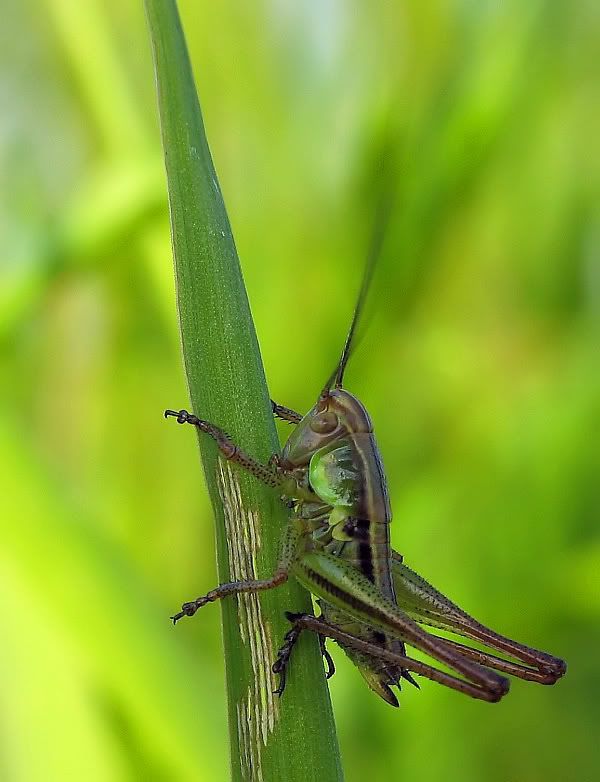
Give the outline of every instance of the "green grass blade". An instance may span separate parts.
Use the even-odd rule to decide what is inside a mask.
[[[185,366],[193,411],[225,429],[248,452],[265,461],[278,447],[260,355],[231,230],[208,147],[187,52],[175,2],[146,0],[155,63],[159,108],[168,182],[179,314]],[[310,597],[294,582],[257,598],[253,596],[223,601],[222,608],[233,780],[340,780],[342,776],[332,713],[316,639],[304,636],[294,652],[288,686],[281,702],[273,695],[274,683],[269,669],[286,628],[284,610],[310,610]],[[206,479],[215,514],[219,579],[223,581],[256,573],[260,578],[272,573],[276,561],[279,537],[287,519],[283,507],[273,492],[220,461],[213,441],[201,436],[200,447]],[[212,587],[200,575],[189,598]],[[185,622],[173,632],[186,632]],[[191,431],[181,430],[180,437],[191,436]],[[181,400],[164,400],[171,407]]]

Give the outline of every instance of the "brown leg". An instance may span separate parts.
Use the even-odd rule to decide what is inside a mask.
[[[271,399],[273,414],[277,417],[290,423],[297,424],[302,420],[303,416],[288,408],[278,404]]]
[[[281,540],[279,558],[277,568],[273,576],[267,579],[237,581],[223,584],[197,599],[183,604],[180,612],[171,617],[174,624],[185,616],[192,616],[204,605],[234,594],[259,592],[275,588],[283,583],[288,579],[289,569],[296,556],[300,537],[300,531],[296,526],[289,524]]]
[[[496,656],[484,651],[472,648],[451,639],[444,639],[445,642],[453,647],[463,655],[487,667],[495,669],[512,675],[524,680],[550,685],[555,684],[562,674],[556,671],[551,671],[535,668],[530,668],[520,664]]]
[[[294,628],[298,630],[307,629],[340,642],[346,646],[382,660],[387,661],[477,699],[484,700],[488,702],[496,702],[508,692],[509,680],[503,680],[503,689],[489,689],[484,685],[477,685],[441,671],[429,665],[405,656],[396,654],[380,647],[371,644],[343,631],[320,618],[305,614],[295,615],[294,622]]]
[[[292,628],[284,635],[284,642],[278,652],[277,659],[272,667],[272,671],[280,676],[279,684],[274,693],[280,696],[284,692],[286,681],[287,670],[292,650],[304,628],[298,624],[296,620],[301,617],[312,615],[296,614],[290,612],[286,612],[287,619],[292,623]],[[321,653],[327,664],[326,679],[330,679],[335,674],[335,666],[333,660],[326,648],[326,640],[324,635],[318,633],[319,642]]]
[[[280,676],[278,687],[273,693],[281,696],[284,691],[286,683],[287,669],[292,650],[302,632],[302,628],[298,627],[294,624],[290,630],[285,634],[283,643],[278,652],[277,658],[272,667],[272,672]]]
[[[322,658],[327,662],[326,679],[329,680],[335,673],[335,665],[331,656],[328,651],[326,647],[326,637],[320,633],[318,636]]]
[[[443,640],[426,632],[397,605],[373,587],[372,583],[349,562],[341,558],[317,551],[307,552],[294,563],[293,575],[317,597],[326,600],[331,598],[334,605],[354,620],[403,642],[434,658],[437,662],[447,666],[468,682],[469,687],[463,686],[465,682],[453,678],[443,681],[459,681],[461,686],[455,688],[467,691],[473,696],[493,701],[499,700],[508,690],[508,681],[497,673],[473,662],[458,652]],[[410,670],[418,670],[410,667],[410,658],[404,667]],[[435,669],[431,669],[430,677],[436,678]],[[378,656],[376,652],[370,651],[371,656]],[[421,666],[418,671],[430,670]],[[332,633],[326,632],[333,638],[338,638]]]
[[[218,600],[233,594],[247,593],[251,593],[268,590],[279,586],[287,580],[288,576],[287,570],[278,569],[276,573],[271,578],[262,580],[251,580],[232,582],[221,585],[193,601],[184,603],[180,612],[171,617],[174,624],[185,616],[193,616],[196,611],[208,603]]]
[[[519,664],[476,649],[472,649],[453,641],[448,643],[458,649],[462,655],[489,667],[509,673],[526,680],[547,684],[554,684],[566,671],[566,663],[561,659],[542,651],[530,647],[503,636],[480,623],[461,609],[431,585],[421,576],[403,564],[401,556],[392,551],[392,571],[398,605],[419,623],[447,630],[461,636],[475,640],[492,649],[508,655],[524,664]]]
[[[167,409],[164,414],[166,418],[174,416],[179,424],[190,423],[214,439],[221,453],[226,459],[236,463],[245,470],[267,485],[283,490],[287,481],[284,475],[273,466],[265,466],[248,455],[231,441],[230,437],[222,430],[216,426],[184,410],[176,411]]]

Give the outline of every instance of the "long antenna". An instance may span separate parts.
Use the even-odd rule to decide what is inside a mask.
[[[343,378],[347,363],[355,345],[355,336],[358,323],[364,307],[376,264],[380,256],[390,215],[392,204],[392,189],[389,182],[383,186],[375,214],[375,218],[361,284],[351,323],[339,361],[323,390],[321,397],[326,396],[331,388],[340,388],[343,382]]]

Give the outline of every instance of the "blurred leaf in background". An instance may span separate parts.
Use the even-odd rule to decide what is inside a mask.
[[[404,694],[398,713],[374,698],[340,653],[332,688],[347,780],[590,780],[598,778],[600,597],[599,468],[600,373],[599,64],[600,8],[588,0],[400,3],[180,2],[210,140],[242,261],[272,394],[289,407],[307,410],[335,361],[353,307],[377,191],[371,165],[382,136],[391,126],[398,177],[398,197],[373,291],[373,320],[348,370],[347,384],[371,410],[387,469],[394,512],[393,543],[407,561],[485,622],[516,638],[567,658],[569,675],[552,690],[515,681],[509,698],[495,706],[475,703],[428,683]],[[177,333],[166,198],[148,40],[142,4],[131,0],[27,0],[4,5],[0,42],[0,229],[1,233],[0,336],[2,342],[0,614],[0,778],[16,782],[67,780],[226,780],[229,772],[217,608],[174,631],[166,619],[182,599],[215,585],[213,532],[194,438],[161,422],[163,407],[187,404]]]

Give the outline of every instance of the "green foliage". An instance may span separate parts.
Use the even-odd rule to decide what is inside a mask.
[[[597,665],[600,551],[596,424],[599,412],[598,327],[597,103],[599,15],[594,3],[553,2],[312,4],[226,3],[180,2],[213,154],[236,240],[272,397],[301,411],[309,408],[338,355],[358,283],[377,189],[369,174],[383,127],[392,127],[400,177],[398,199],[374,289],[373,320],[348,368],[346,380],[372,413],[390,482],[393,542],[407,562],[483,620],[505,633],[565,657],[570,672],[554,689],[514,682],[510,696],[496,706],[471,702],[432,684],[403,692],[399,712],[380,704],[340,653],[331,686],[347,780],[588,780],[600,776],[595,735],[600,699]],[[163,408],[188,403],[180,356],[166,199],[146,22],[139,2],[31,0],[5,10],[0,51],[7,110],[0,115],[2,240],[0,327],[2,341],[0,617],[4,634],[0,652],[0,776],[13,782],[68,780],[226,780],[229,774],[219,610],[214,607],[174,631],[166,619],[181,602],[217,583],[212,517],[192,434],[160,418]]]
[[[175,2],[147,0],[146,5],[152,41],[165,160],[167,173],[178,307],[184,359],[193,409],[212,422],[216,422],[264,463],[278,450],[277,435],[259,351],[233,238],[209,151],[184,38]],[[341,767],[330,702],[322,671],[318,639],[310,635],[294,656],[295,669],[286,686],[285,709],[280,709],[271,672],[277,650],[289,626],[285,619],[285,610],[311,611],[310,596],[293,580],[259,601],[256,596],[242,596],[221,603],[231,745],[232,779],[277,779],[326,782],[341,779]],[[281,529],[286,525],[285,509],[275,493],[248,475],[232,470],[218,456],[216,444],[203,435],[199,437],[205,475],[215,514],[219,583],[271,576],[276,567]]]

